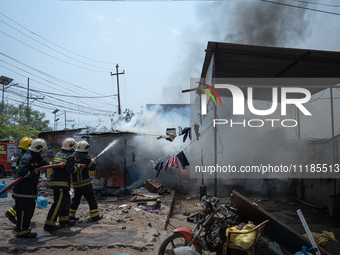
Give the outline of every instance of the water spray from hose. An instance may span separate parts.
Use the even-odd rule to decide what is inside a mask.
[[[104,153],[114,146],[118,141],[118,139],[117,139],[113,141],[106,147],[106,148],[95,157],[94,156],[93,161],[97,159],[99,157]]]

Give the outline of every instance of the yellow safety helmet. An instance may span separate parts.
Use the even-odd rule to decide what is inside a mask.
[[[80,141],[77,145],[76,150],[78,152],[88,152],[90,148],[90,145],[87,143],[89,142],[87,142],[83,140],[84,141]]]
[[[32,138],[28,137],[24,137],[20,140],[19,144],[19,148],[26,150],[28,149],[31,144],[33,140]]]
[[[70,137],[68,137],[64,139],[62,143],[62,149],[64,149],[70,151],[74,150],[77,144],[77,143],[74,138]]]
[[[36,138],[38,139],[34,139],[31,144],[29,148],[29,150],[33,151],[34,152],[41,152],[43,150],[48,149],[47,144],[45,140],[41,138]]]

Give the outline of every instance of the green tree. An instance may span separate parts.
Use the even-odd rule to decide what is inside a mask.
[[[34,138],[36,138],[40,132],[53,130],[49,126],[49,120],[44,120],[46,114],[29,108],[29,122],[27,125],[27,108],[21,105],[17,106],[10,104],[5,104],[0,115],[0,138],[7,138],[11,136],[18,142],[22,137],[27,136]]]

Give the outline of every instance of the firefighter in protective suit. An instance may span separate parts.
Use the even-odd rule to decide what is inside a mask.
[[[19,143],[20,153],[17,158],[16,163],[16,175],[17,177],[18,168],[22,158],[26,153],[33,140],[32,138],[28,137],[23,137],[20,141]],[[16,207],[14,204],[7,212],[6,210],[5,216],[14,224],[16,224],[17,220],[16,219],[17,212],[16,211]]]
[[[40,173],[35,171],[35,169],[45,165],[49,165],[49,162],[48,162],[42,158],[42,155],[47,148],[46,140],[39,138],[33,140],[25,155],[23,156],[19,165],[17,173],[17,177],[24,177],[24,179],[15,185],[13,191],[12,196],[15,200],[16,209],[17,213],[17,221],[15,230],[16,232],[16,237],[21,238],[32,238],[36,237],[37,233],[32,233],[29,228],[31,220],[33,216],[35,208],[35,201],[37,197],[37,187],[39,179]]]
[[[75,162],[73,153],[77,143],[74,138],[68,137],[63,140],[61,150],[55,155],[53,164],[65,163],[64,167],[54,168],[50,177],[50,188],[53,189],[54,197],[54,201],[48,213],[44,226],[44,230],[48,231],[52,231],[58,229],[62,227],[71,226],[75,224],[75,220],[69,220],[70,198],[69,192],[71,179],[70,178],[71,174],[77,171],[78,169],[75,165],[74,166]],[[56,221],[59,216],[59,225],[55,225]]]
[[[69,214],[70,220],[72,219],[76,220],[79,219],[75,217],[78,207],[81,201],[82,196],[84,196],[88,203],[90,208],[90,214],[92,222],[102,219],[104,215],[99,214],[97,201],[94,193],[89,175],[89,170],[94,171],[96,168],[96,164],[91,159],[88,153],[90,148],[89,144],[85,141],[80,141],[76,148],[75,159],[76,163],[87,165],[85,168],[81,168],[78,172],[72,174],[72,182],[74,190],[74,196],[72,199],[71,206]]]

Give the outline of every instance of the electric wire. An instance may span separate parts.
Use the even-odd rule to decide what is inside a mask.
[[[54,89],[54,87],[49,86],[38,81],[34,79],[30,79],[31,81],[35,81],[37,83],[42,84],[47,87],[49,87],[53,89]],[[89,98],[89,100],[93,100],[92,101],[96,99]],[[4,67],[4,68],[8,69],[5,67]],[[75,91],[74,91],[75,93],[77,92]],[[68,92],[69,94],[69,91]]]
[[[50,105],[52,105],[56,107],[77,113],[78,111],[74,110],[75,105],[71,102],[59,99],[59,98],[51,96],[44,98],[50,102],[46,103],[48,102],[40,102],[40,104],[36,104],[36,106],[39,106],[45,110],[46,110],[45,104],[46,105],[48,109],[49,108],[54,110],[56,108],[51,108]],[[88,107],[82,107],[82,110],[80,111],[79,112],[83,114],[92,115],[99,115],[106,116],[110,115],[114,111],[110,110],[105,110],[96,108]],[[8,93],[12,93],[23,98],[26,98],[26,95],[23,93],[19,93],[16,91],[12,90],[8,90]],[[50,99],[54,99],[57,103],[53,103]],[[58,104],[60,102],[65,104],[62,105]]]
[[[50,86],[46,84],[42,83],[37,80],[30,78],[30,80],[34,81],[37,83],[41,84],[54,90],[58,89],[59,92],[61,87],[67,90],[67,93],[73,92],[76,94],[80,94],[79,91],[73,90],[69,88],[71,87],[65,87],[59,84],[57,84],[53,82],[40,77],[34,74],[23,69],[10,64],[0,59],[0,61],[5,62],[5,63],[18,69],[29,74],[30,75],[41,79],[47,82],[57,86]],[[0,66],[17,74],[22,76],[27,77],[15,71],[1,65]],[[97,93],[96,94],[103,96],[101,94]],[[92,97],[89,97],[90,100],[92,100]],[[79,87],[78,85],[77,87]]]
[[[309,101],[309,103],[314,102],[320,99],[324,94],[326,90],[326,88],[321,95],[317,98],[312,100],[313,101]]]
[[[116,63],[113,63],[101,61],[92,59],[81,55],[67,49],[58,45],[47,39],[28,29],[12,19],[7,16],[1,12],[0,13],[0,14],[7,18],[8,19],[22,28],[26,30],[36,36],[64,50],[68,52],[78,56],[95,62],[107,64],[111,64],[116,65]]]
[[[113,70],[110,68],[111,69],[96,66],[91,64],[86,63],[82,61],[80,61],[63,53],[58,51],[47,45],[29,36],[17,29],[10,25],[4,21],[0,19],[0,21],[7,25],[15,30],[31,39],[40,44],[48,48],[49,49],[54,51],[64,56],[73,60],[89,66],[94,67],[99,69],[108,70]]]
[[[60,92],[60,87],[63,87],[63,86],[42,78],[15,66],[13,67],[15,67],[21,70],[30,74],[46,81],[55,85],[57,86],[50,86],[40,82],[36,80],[31,78],[31,81],[35,81],[35,82],[43,85],[52,89],[59,88],[58,92],[59,90]],[[94,99],[97,97],[93,96],[91,97],[85,96],[82,97],[86,98],[92,102],[92,105],[95,104],[99,105],[96,107],[100,107],[97,100]],[[101,104],[105,107],[107,107],[107,105],[111,105],[114,99],[112,99],[109,103],[102,101],[100,101],[100,105]],[[72,91],[76,94],[80,94],[78,93],[80,92],[73,90],[70,90],[69,86],[68,88],[65,87],[66,88],[68,94],[71,91]],[[1,66],[11,71],[23,76],[25,76],[12,70],[3,66]],[[43,94],[46,94],[41,91],[37,91]],[[7,63],[8,65],[8,63],[0,59],[0,61]],[[56,94],[54,93],[49,93],[54,95]],[[106,96],[99,96],[102,97],[108,97]],[[87,104],[90,102],[84,102]],[[23,87],[22,87],[20,88],[27,89]],[[97,93],[95,94],[102,95],[98,93]],[[13,66],[14,65],[9,64],[9,65]],[[29,89],[32,91],[33,91],[33,89]],[[54,78],[53,76],[50,77]],[[81,87],[78,86],[80,89]],[[47,73],[46,75],[48,75]],[[78,85],[74,85],[76,86]]]
[[[100,98],[111,97],[114,95],[100,96],[85,96],[69,95],[61,94],[48,92],[46,91],[35,89],[30,88],[29,91],[30,91],[43,94],[46,95],[54,95],[64,97],[81,98],[87,99],[88,98]],[[22,86],[17,86],[17,88],[19,88],[27,90],[28,89]],[[5,90],[6,92],[6,89]]]
[[[319,112],[314,108],[312,104],[309,103],[309,104],[315,111],[320,118],[321,116],[321,120],[322,118],[326,124],[330,127],[332,126],[323,118],[321,114],[319,114]]]
[[[338,13],[326,11],[321,10],[312,8],[305,7],[299,6],[283,3],[270,1],[268,0],[260,0],[260,1],[274,4],[286,6],[290,7],[299,8],[301,9],[313,11],[323,13],[334,15],[340,16],[340,13]]]
[[[323,3],[313,2],[298,0],[291,0],[297,2],[310,4],[319,5],[330,7],[340,7],[340,5],[334,4],[327,4]]]
[[[36,47],[30,46],[30,45],[19,40],[0,30],[0,32],[16,41],[22,44],[43,54],[52,58],[60,61],[67,64],[83,69],[96,72],[106,72],[108,71],[104,71],[96,70],[84,67],[74,64],[71,63],[61,59],[53,56],[40,50],[35,48]]]

